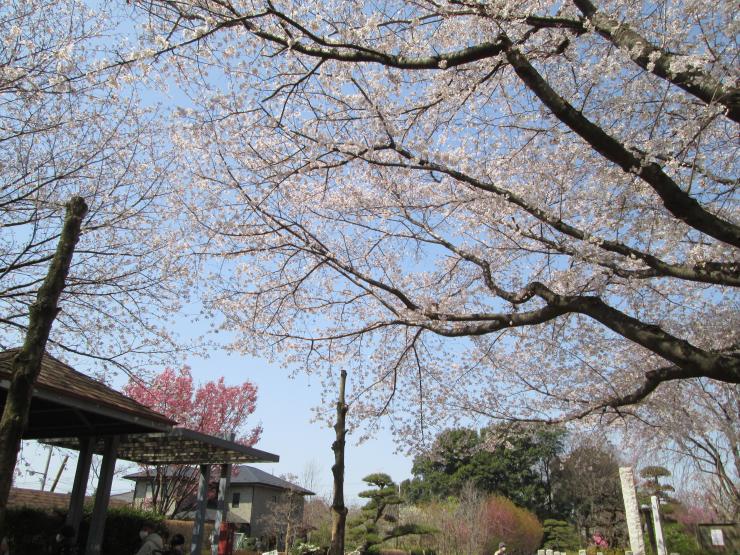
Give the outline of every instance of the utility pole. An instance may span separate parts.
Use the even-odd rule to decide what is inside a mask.
[[[60,478],[65,468],[69,458],[69,455],[65,455],[62,463],[57,473],[51,488],[49,491],[54,492]]]
[[[53,447],[49,445],[48,448],[48,452],[45,465],[44,470],[41,477],[41,491],[44,491],[49,468],[53,450]]]

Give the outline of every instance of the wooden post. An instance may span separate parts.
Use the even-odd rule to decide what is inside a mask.
[[[210,465],[204,464],[200,464],[200,471],[197,504],[192,536],[190,553],[194,555],[200,555],[204,539],[205,525],[208,491],[210,476]]]
[[[335,440],[332,445],[335,459],[335,463],[332,467],[333,481],[333,497],[331,509],[332,519],[331,541],[328,555],[344,555],[346,518],[348,510],[344,504],[343,487],[344,483],[345,463],[346,416],[348,411],[348,407],[345,401],[346,370],[342,370],[340,376],[339,395],[336,407]]]
[[[115,467],[117,460],[117,449],[119,441],[119,436],[106,436],[103,456],[98,483],[95,494],[95,499],[85,554],[88,555],[101,555],[102,543],[112,483],[115,471]]]
[[[79,438],[80,447],[69,507],[66,520],[66,524],[70,525],[75,530],[75,537],[77,537],[79,532],[79,526],[83,515],[84,499],[90,472],[93,447],[96,438],[92,437]]]
[[[232,468],[232,464],[222,464],[220,467],[220,473],[218,494],[217,501],[217,511],[214,526],[214,536],[211,548],[212,555],[218,555],[219,534],[222,522],[228,522],[228,507],[227,492],[230,487],[230,483]]]
[[[12,377],[0,423],[0,529],[2,529],[13,476],[22,437],[28,422],[28,415],[35,383],[38,377],[51,326],[59,311],[58,300],[64,288],[72,258],[80,233],[81,223],[88,209],[82,197],[74,197],[66,204],[66,215],[57,248],[45,278],[38,291],[36,299],[29,309],[29,322],[23,346],[12,359]]]

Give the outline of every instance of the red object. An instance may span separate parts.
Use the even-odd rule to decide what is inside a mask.
[[[218,551],[218,555],[233,555],[234,543],[234,539],[236,527],[234,523],[222,522],[219,532]]]

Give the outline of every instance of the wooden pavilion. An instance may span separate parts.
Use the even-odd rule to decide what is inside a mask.
[[[103,455],[85,554],[100,555],[108,504],[116,461],[122,459],[146,465],[173,464],[194,464],[200,467],[198,503],[195,519],[191,553],[200,553],[203,540],[207,490],[211,465],[221,465],[219,492],[219,520],[226,519],[227,506],[223,498],[233,463],[278,462],[280,456],[220,438],[177,427],[177,423],[74,369],[46,353],[33,395],[28,425],[22,439],[34,439],[46,444],[78,450],[79,454],[66,522],[77,531],[83,514],[83,504],[93,454]],[[17,349],[0,352],[0,411],[4,406],[11,379],[11,361]]]

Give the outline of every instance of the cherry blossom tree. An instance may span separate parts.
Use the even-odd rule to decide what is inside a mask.
[[[145,106],[134,84],[145,77],[145,70],[120,63],[118,29],[122,15],[102,6],[91,6],[81,0],[21,0],[0,5],[0,226],[0,347],[18,346],[27,328],[28,309],[44,276],[59,236],[65,201],[76,195],[83,197],[90,206],[60,305],[61,309],[49,339],[49,348],[64,358],[87,355],[102,363],[134,367],[137,355],[144,359],[171,355],[176,346],[167,331],[167,316],[175,311],[188,292],[187,276],[175,257],[166,249],[169,231],[157,216],[166,191],[163,178],[171,162],[163,151],[160,125],[152,108]]]
[[[169,417],[185,428],[220,437],[231,438],[233,433],[234,440],[246,446],[252,446],[259,440],[262,430],[260,424],[248,430],[247,421],[256,408],[257,396],[257,387],[247,380],[241,385],[227,385],[223,378],[194,386],[190,368],[186,366],[177,371],[167,368],[148,383],[132,378],[124,388],[125,394],[156,411]],[[152,483],[151,508],[161,514],[174,515],[189,509],[197,490],[197,467],[185,465],[162,465],[144,468]]]
[[[237,348],[280,355],[313,371],[339,364],[352,370],[356,415],[395,413],[394,423],[406,439],[423,437],[430,426],[445,427],[461,416],[552,419],[641,414],[645,397],[682,381],[703,378],[733,384],[740,382],[738,272],[737,124],[740,119],[735,9],[731,4],[696,0],[644,2],[636,0],[383,2],[193,1],[139,0],[149,46],[173,54],[168,69],[195,102],[181,110],[175,145],[183,153],[180,200],[191,217],[183,229],[187,247],[202,260],[221,259],[206,303],[225,318],[224,328],[238,333]]]
[[[740,392],[735,385],[702,380],[693,380],[675,388],[660,392],[649,400],[653,415],[662,415],[661,419],[653,418],[641,423],[643,440],[640,448],[646,453],[645,460],[660,461],[676,469],[690,469],[689,484],[677,484],[684,495],[699,496],[705,510],[709,510],[729,521],[740,515]]]

